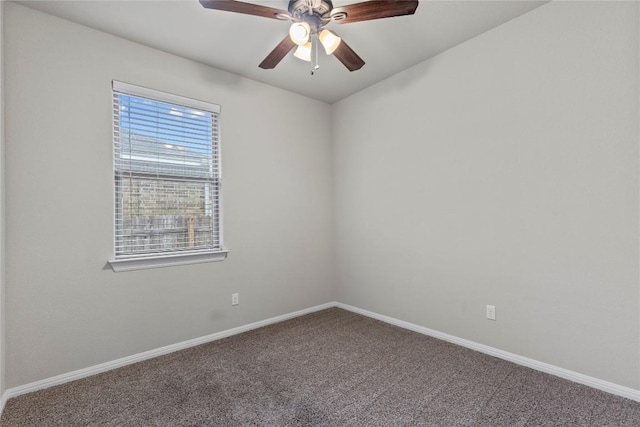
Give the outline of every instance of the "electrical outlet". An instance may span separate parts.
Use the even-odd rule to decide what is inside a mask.
[[[234,293],[233,295],[232,293],[232,305],[234,305],[234,306],[239,304],[239,295],[238,293]]]
[[[496,307],[492,305],[487,305],[486,308],[486,315],[487,319],[496,321]]]

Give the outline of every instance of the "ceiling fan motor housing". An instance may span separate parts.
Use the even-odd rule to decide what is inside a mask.
[[[333,8],[333,3],[329,0],[291,0],[289,3],[288,10],[294,18],[294,19],[307,22],[311,27],[314,32],[319,28],[327,24],[330,19],[330,13]],[[313,13],[309,14],[310,8]]]

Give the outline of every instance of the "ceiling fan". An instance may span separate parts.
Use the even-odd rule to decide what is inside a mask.
[[[318,52],[320,43],[328,55],[333,54],[349,71],[355,71],[361,68],[365,63],[344,40],[331,30],[323,28],[332,22],[344,24],[414,14],[418,4],[418,0],[371,0],[334,8],[331,0],[289,0],[288,11],[255,4],[232,0],[199,0],[204,8],[233,12],[293,22],[287,35],[266,57],[258,66],[264,69],[273,69],[293,49],[297,46],[293,56],[312,63],[311,75],[318,69]]]

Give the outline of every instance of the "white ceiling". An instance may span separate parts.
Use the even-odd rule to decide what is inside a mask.
[[[335,102],[531,10],[545,3],[544,1],[421,1],[415,15],[341,25],[336,23],[328,24],[367,62],[361,70],[350,72],[335,58],[321,54],[320,69],[314,76],[310,76],[310,64],[294,57],[290,52],[274,70],[262,70],[257,66],[288,32],[289,23],[260,17],[206,9],[195,0],[153,1],[19,1],[23,5],[130,40],[249,78],[330,103]],[[287,10],[288,0],[255,0],[250,2]],[[333,0],[334,7],[353,3],[359,0]]]

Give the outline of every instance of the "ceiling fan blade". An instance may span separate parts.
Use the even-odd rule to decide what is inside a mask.
[[[282,20],[287,19],[291,19],[292,17],[290,13],[284,10],[248,3],[232,0],[199,0],[203,7],[210,9],[233,12]]]
[[[346,42],[342,40],[337,49],[332,54],[347,68],[352,72],[360,69],[365,63]]]
[[[291,39],[289,35],[287,35],[267,56],[259,65],[260,68],[265,69],[272,69],[276,67],[280,62],[296,45]]]
[[[331,16],[335,22],[342,23],[350,23],[414,14],[419,2],[416,0],[372,0],[334,8],[331,12]]]

